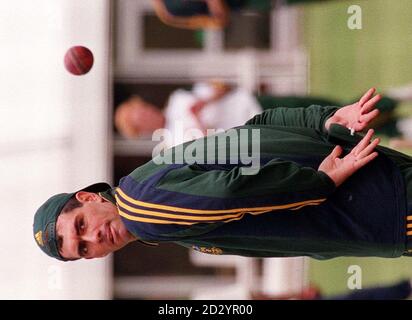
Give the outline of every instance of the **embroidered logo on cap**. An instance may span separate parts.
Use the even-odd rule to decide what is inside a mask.
[[[42,234],[42,231],[40,231],[35,234],[35,238],[37,242],[40,246],[44,246]]]

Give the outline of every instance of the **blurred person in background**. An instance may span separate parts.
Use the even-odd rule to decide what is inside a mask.
[[[173,27],[192,29],[222,29],[228,25],[230,16],[230,11],[248,10],[249,11],[266,11],[271,9],[273,0],[152,0],[155,12],[162,22]]]
[[[167,147],[174,146],[206,135],[208,129],[218,129],[225,130],[243,124],[252,117],[266,110],[277,107],[298,108],[307,107],[311,105],[330,106],[343,106],[345,103],[319,97],[303,96],[288,96],[260,95],[256,96],[241,88],[228,85],[218,81],[196,83],[191,90],[179,89],[174,91],[170,96],[163,111],[158,107],[153,105],[139,97],[134,96],[119,105],[115,112],[115,125],[120,134],[128,138],[135,138],[141,136],[149,136],[157,129],[165,128],[173,135],[173,141],[166,141]],[[390,137],[398,137],[407,132],[407,125],[401,125],[403,120],[398,123],[398,119],[394,116],[394,111],[401,102],[412,101],[412,83],[403,87],[388,90],[386,95],[375,105],[381,114],[370,126],[375,128],[377,134],[384,134]],[[181,135],[180,130],[186,134]]]
[[[230,18],[230,12],[235,11],[241,11],[251,13],[263,13],[282,5],[289,5],[329,1],[327,0],[152,0],[153,6],[156,14],[163,23],[173,27],[189,29],[223,29],[229,24]]]
[[[407,117],[409,118],[400,119],[397,121],[396,126],[399,132],[400,132],[399,137],[393,138],[392,137],[389,141],[389,145],[391,148],[398,149],[408,149],[412,148],[412,117]]]

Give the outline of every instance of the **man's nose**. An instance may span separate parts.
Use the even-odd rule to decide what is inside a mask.
[[[81,240],[85,241],[98,244],[101,242],[102,242],[102,231],[97,229],[90,232],[89,232],[82,237],[83,239]]]

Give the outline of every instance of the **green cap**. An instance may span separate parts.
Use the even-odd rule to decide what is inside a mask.
[[[48,199],[36,212],[34,217],[33,232],[35,240],[38,245],[46,254],[59,260],[66,261],[68,260],[61,256],[58,250],[58,244],[56,234],[56,225],[57,219],[66,203],[79,191],[96,192],[106,191],[112,187],[106,183],[97,183],[72,193],[63,193],[55,195]]]

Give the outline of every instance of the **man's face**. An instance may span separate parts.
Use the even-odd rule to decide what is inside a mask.
[[[60,214],[57,220],[56,226],[57,236],[59,240],[59,251],[62,256],[67,259],[75,259],[84,258],[88,259],[102,257],[121,248],[136,238],[126,229],[118,213],[115,205],[107,201],[96,194],[82,191],[77,193],[76,197],[83,205],[69,212]]]

